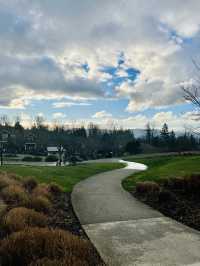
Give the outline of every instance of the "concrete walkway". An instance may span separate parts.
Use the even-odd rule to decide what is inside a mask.
[[[126,177],[135,172],[147,169],[144,165],[127,162],[128,166],[125,168],[99,174],[77,184],[74,189],[72,195],[72,203],[75,211],[85,231],[107,265],[120,266],[136,265],[141,266],[149,265],[156,266],[167,266],[200,265],[200,233],[174,221],[165,217],[160,213],[143,204],[131,196],[128,192],[124,191],[121,185],[121,181]]]

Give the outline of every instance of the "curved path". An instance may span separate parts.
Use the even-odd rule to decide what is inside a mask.
[[[200,265],[200,233],[174,221],[165,217],[160,213],[143,204],[134,198],[122,188],[121,181],[126,177],[138,171],[145,170],[146,166],[139,164],[130,162],[126,162],[128,167],[99,174],[77,184],[72,193],[72,203],[76,214],[86,233],[97,249],[107,265],[112,265],[116,266],[121,265],[152,265],[167,266]]]

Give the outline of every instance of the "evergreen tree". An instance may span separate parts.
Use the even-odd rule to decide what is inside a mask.
[[[169,133],[168,126],[165,122],[160,132],[160,134],[161,138],[164,143],[164,144],[168,144],[169,138]]]
[[[146,143],[151,144],[153,136],[153,130],[151,128],[149,122],[146,126],[146,136],[145,137]]]
[[[175,151],[176,149],[176,136],[174,131],[172,130],[169,135],[169,147],[170,151]]]

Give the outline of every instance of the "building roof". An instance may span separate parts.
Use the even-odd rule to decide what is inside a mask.
[[[47,147],[47,151],[50,152],[58,152],[58,147],[50,146],[52,147]]]

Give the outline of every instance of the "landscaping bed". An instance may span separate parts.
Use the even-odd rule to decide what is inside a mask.
[[[22,180],[14,174],[0,173],[0,266],[14,266],[18,265],[23,266],[82,266],[103,265],[103,264],[98,254],[84,233],[73,211],[70,200],[70,193],[65,193],[56,183],[46,184],[39,184],[34,178],[27,178]]]
[[[156,209],[162,213],[166,216],[170,217],[178,221],[195,229],[200,230],[200,173],[196,173],[186,177],[178,177],[167,179],[162,180],[158,183],[152,182],[153,181],[140,182],[136,184],[135,189],[131,192],[134,197]]]
[[[165,215],[174,219],[195,229],[200,230],[200,155],[185,154],[187,155],[167,156],[157,156],[146,158],[140,158],[130,157],[129,160],[144,164],[148,166],[148,170],[131,175],[122,182],[124,188],[141,201],[156,209]]]

